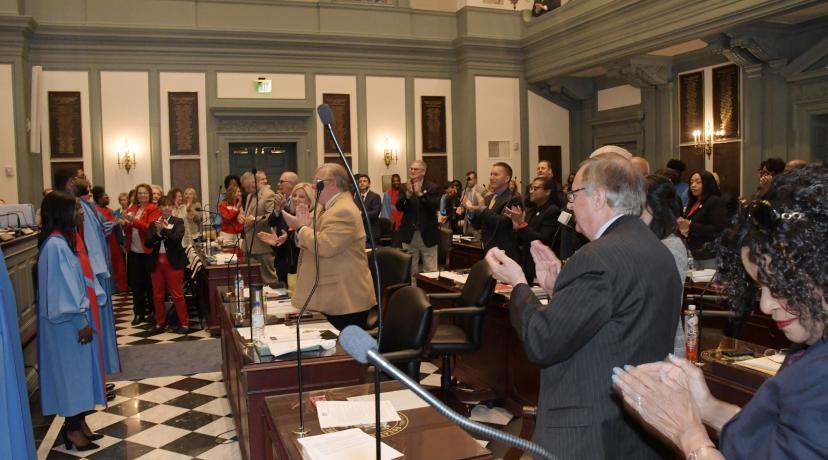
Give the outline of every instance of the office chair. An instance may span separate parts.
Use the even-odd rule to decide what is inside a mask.
[[[439,356],[442,360],[441,390],[448,392],[452,389],[451,357],[455,355],[473,353],[480,348],[482,340],[482,327],[484,313],[494,291],[495,281],[492,276],[490,268],[485,260],[480,260],[473,265],[462,291],[458,293],[435,293],[429,295],[429,300],[453,300],[464,306],[438,309],[435,314],[441,316],[454,318],[454,324],[438,324],[430,343],[430,356],[434,357]]]
[[[438,265],[447,269],[450,265],[450,254],[452,246],[452,233],[451,229],[441,227],[439,228],[440,238],[438,245]]]
[[[378,301],[378,305],[382,307],[384,314],[390,296],[397,290],[403,287],[411,285],[411,274],[412,256],[409,254],[398,249],[387,247],[377,247],[377,262],[381,278],[382,288],[381,297]],[[373,329],[376,325],[378,318],[378,313],[375,306],[369,313],[366,325],[366,329]],[[370,254],[368,254],[369,260],[369,267],[372,273],[372,280],[376,283],[376,275],[374,272],[374,267],[370,260]]]
[[[379,222],[380,234],[375,236],[378,245],[385,246],[390,246],[394,232],[393,227],[393,222],[391,219],[383,217],[379,217],[378,222]]]
[[[391,295],[384,323],[382,338],[379,348],[380,353],[391,362],[397,365],[405,364],[404,370],[414,381],[419,381],[420,366],[424,349],[430,332],[432,317],[432,307],[425,293],[419,288],[408,285],[400,288]],[[377,330],[373,329],[369,334],[376,336]]]

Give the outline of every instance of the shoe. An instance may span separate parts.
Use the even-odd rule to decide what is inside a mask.
[[[81,424],[82,430],[85,436],[91,441],[95,441],[103,438],[102,434],[92,432],[87,423],[84,420]],[[112,393],[113,398],[114,400],[114,393]],[[109,396],[109,393],[106,395]]]
[[[149,329],[149,333],[153,335],[162,333],[165,331],[166,325],[161,324],[163,325],[156,325]]]
[[[131,321],[131,325],[133,326],[136,326],[144,322],[145,321],[143,316],[135,316],[135,318]]]
[[[108,392],[113,390],[115,389],[115,385],[112,383],[107,383],[106,385],[106,389]]]
[[[66,450],[70,450],[74,447],[79,451],[86,451],[90,450],[99,449],[100,446],[90,441],[87,445],[82,446],[76,445],[69,439],[68,433],[65,426],[61,430],[60,434],[61,436]],[[79,434],[83,435],[82,430]]]
[[[116,395],[114,391],[110,392],[107,392],[106,395],[106,399],[107,401],[111,401],[115,399]],[[91,440],[95,440],[100,438],[94,438],[94,439],[90,436],[86,436]],[[94,436],[98,436],[102,437],[102,435],[96,435]]]
[[[191,331],[189,327],[186,327],[182,326],[177,329],[177,333],[179,334],[186,335],[190,333]]]

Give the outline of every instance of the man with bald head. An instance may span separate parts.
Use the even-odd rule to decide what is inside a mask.
[[[648,161],[643,157],[637,156],[633,156],[630,160],[634,167],[640,171],[642,175],[646,176],[650,174],[650,166]]]
[[[802,167],[807,165],[809,163],[805,160],[799,159],[792,159],[786,163],[784,170],[785,172]]]
[[[277,190],[274,196],[274,208],[267,221],[267,225],[273,229],[278,236],[289,229],[281,214],[283,209],[291,209],[291,197],[293,189],[299,182],[299,177],[294,171],[284,171],[280,177]],[[287,245],[273,246],[275,270],[278,280],[287,286],[288,274],[290,267],[290,258],[291,248]]]
[[[660,360],[672,351],[680,306],[682,284],[672,255],[639,217],[646,200],[645,177],[624,157],[609,151],[582,162],[566,198],[577,219],[577,227],[590,241],[569,259],[565,267],[551,250],[538,241],[532,242],[531,250],[539,283],[550,297],[548,305],[542,305],[530,288],[520,266],[499,248],[491,249],[485,257],[496,279],[514,286],[510,301],[510,320],[520,338],[529,360],[542,366],[537,422],[533,439],[559,458],[596,459],[614,458],[643,459],[670,457],[670,452],[661,452],[659,443],[625,415],[620,400],[613,396],[612,380],[613,368]]]

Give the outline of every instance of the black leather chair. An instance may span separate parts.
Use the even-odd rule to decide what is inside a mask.
[[[414,381],[419,381],[420,365],[431,327],[432,317],[432,307],[425,293],[419,288],[409,285],[399,289],[391,296],[384,323],[379,351],[389,361],[397,365],[404,365],[403,369]],[[376,329],[370,332],[376,337]]]
[[[381,217],[378,219],[380,230],[380,235],[375,236],[377,239],[377,245],[390,246],[391,244],[394,231],[393,228],[393,221],[390,219],[385,217]]]
[[[377,247],[377,262],[379,269],[382,286],[381,297],[378,301],[378,305],[382,306],[384,314],[389,298],[394,292],[402,287],[411,285],[411,271],[412,259],[411,255],[398,249],[389,247]],[[370,310],[366,326],[367,329],[373,329],[376,325],[378,318],[377,308]],[[372,273],[372,278],[375,284],[377,280],[373,264],[369,253],[369,266]]]
[[[448,268],[449,264],[449,261],[452,244],[452,231],[446,228],[440,227],[440,239],[438,245],[438,262],[439,266]]]
[[[463,306],[436,309],[435,314],[442,317],[450,317],[454,319],[454,324],[438,324],[430,343],[430,356],[434,357],[439,356],[442,360],[441,389],[447,392],[451,390],[452,385],[451,364],[451,357],[455,355],[473,353],[480,348],[482,340],[482,328],[484,313],[494,291],[495,283],[490,269],[485,259],[475,263],[470,272],[465,285],[460,293],[436,293],[428,295],[430,300],[452,300]]]

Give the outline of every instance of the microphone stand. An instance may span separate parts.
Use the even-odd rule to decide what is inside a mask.
[[[299,405],[300,425],[292,432],[298,437],[305,437],[310,431],[305,428],[304,421],[303,390],[302,369],[301,365],[302,359],[302,354],[300,334],[301,319],[309,305],[309,303],[319,284],[320,273],[317,232],[317,208],[319,196],[324,187],[324,182],[319,182],[316,186],[317,191],[312,210],[313,230],[313,239],[315,262],[315,279],[311,289],[297,317],[296,326],[297,362],[297,376]]]
[[[376,275],[375,292],[378,313],[377,326],[377,344],[381,343],[383,324],[383,318],[381,300],[381,285],[380,272],[378,266],[377,249],[366,206],[359,191],[359,186],[351,167],[340,146],[332,126],[332,113],[328,104],[321,104],[317,109],[319,117],[332,139],[341,160],[348,173],[354,188],[357,193],[362,214],[367,224],[368,239],[372,252],[372,264]],[[374,372],[375,402],[375,425],[376,459],[380,460],[381,456],[380,400],[380,371],[375,365]]]
[[[246,274],[248,290],[248,317],[250,320],[250,328],[251,340],[253,336],[252,311],[253,298],[252,297],[253,292],[250,286],[252,282],[251,276],[251,266],[253,239],[257,237],[255,234],[256,230],[259,186],[256,176],[258,171],[255,166],[256,158],[254,153],[253,161],[254,165],[252,169],[255,189],[254,196],[250,201],[254,211],[249,240],[247,244],[246,258],[247,272]],[[237,256],[237,269],[239,266],[239,261]],[[255,205],[253,205],[253,199],[255,199]],[[241,291],[239,297],[243,294]]]

